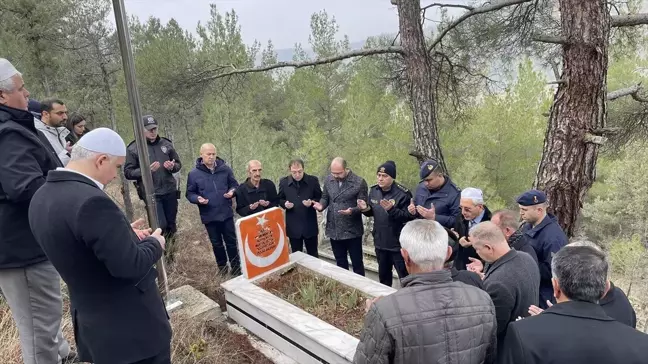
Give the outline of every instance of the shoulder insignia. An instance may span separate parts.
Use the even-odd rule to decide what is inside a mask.
[[[173,143],[171,140],[165,137],[160,137],[160,138],[169,142],[169,143]]]
[[[408,189],[404,186],[398,183],[395,183],[396,187],[403,191],[404,192],[409,192],[409,189]]]

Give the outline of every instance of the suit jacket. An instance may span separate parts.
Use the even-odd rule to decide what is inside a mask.
[[[498,357],[499,364],[533,364],[556,363],[583,364],[610,364],[614,363],[633,364],[647,363],[648,359],[648,335],[634,329],[607,316],[602,308],[594,303],[571,301],[557,304],[538,315],[509,324],[507,334]]]
[[[166,310],[156,284],[157,271],[153,266],[162,255],[163,251],[159,243],[152,237],[139,241],[125,216],[118,207],[93,181],[82,175],[68,170],[57,170],[49,173],[47,181],[33,197],[29,211],[29,221],[35,237],[49,259],[67,284],[70,296],[75,337],[81,361],[99,364],[127,364],[150,358],[170,348],[171,330]]]
[[[320,202],[324,209],[328,208],[326,215],[326,234],[330,239],[337,240],[345,240],[355,238],[362,237],[364,233],[364,229],[361,212],[357,207],[357,199],[368,200],[368,186],[365,180],[351,171],[349,171],[347,176],[340,186],[339,182],[330,175],[325,178],[323,189],[323,195]],[[337,211],[349,209],[353,210],[351,215],[344,215]]]
[[[303,205],[302,201],[309,199],[317,203],[322,197],[322,193],[318,179],[314,176],[304,174],[302,180],[298,182],[294,180],[292,176],[288,176],[281,179],[279,185],[279,206],[285,210],[287,237],[295,239],[316,237],[318,234],[317,211],[312,207],[307,207]],[[284,204],[288,201],[295,205],[290,209],[286,209]]]
[[[457,254],[454,260],[454,266],[459,270],[467,270],[467,265],[471,263],[470,258],[481,259],[472,246],[467,247],[463,247],[459,244],[456,244]],[[470,221],[466,220],[460,212],[455,219],[454,230],[458,233],[460,238],[469,236],[469,225]],[[484,214],[480,222],[490,221],[492,216],[491,211],[485,206]]]

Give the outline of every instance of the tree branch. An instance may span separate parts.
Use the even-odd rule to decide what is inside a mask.
[[[351,58],[383,54],[403,54],[403,48],[395,45],[390,47],[374,48],[368,49],[356,50],[330,57],[316,59],[311,61],[293,62],[279,62],[268,66],[238,69],[233,65],[229,66],[234,70],[206,77],[197,81],[198,82],[203,82],[225,77],[238,74],[253,73],[263,72],[281,68],[295,68],[295,69],[319,65],[328,64]]]
[[[628,14],[612,16],[611,19],[611,27],[627,27],[631,26],[644,25],[648,24],[648,13],[641,13],[637,14]]]
[[[455,4],[437,3],[433,3],[431,4],[423,7],[420,9],[425,10],[434,7],[439,7],[444,8],[442,7],[458,8],[462,8],[470,11],[474,10],[474,7],[466,5]]]
[[[492,3],[489,3],[485,5],[477,7],[465,13],[461,16],[449,24],[446,28],[442,30],[432,42],[428,50],[431,51],[434,47],[440,43],[447,33],[468,19],[476,15],[487,13],[495,11],[511,6],[530,2],[533,0],[503,0]]]
[[[534,41],[538,42],[556,44],[567,44],[567,40],[565,38],[556,36],[545,35],[537,34],[539,35],[535,35],[530,38]]]
[[[637,93],[643,89],[641,84],[637,84],[630,87],[613,91],[608,93],[606,97],[607,101],[613,101],[622,97],[628,96],[632,96],[638,101],[644,102],[646,101],[641,101],[642,98]],[[640,100],[636,99],[639,98]]]

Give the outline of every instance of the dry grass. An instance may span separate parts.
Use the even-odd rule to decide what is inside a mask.
[[[363,328],[365,314],[364,309],[365,296],[357,290],[346,286],[336,281],[314,273],[308,270],[297,267],[269,277],[258,284],[262,288],[338,328],[354,336],[359,338]]]

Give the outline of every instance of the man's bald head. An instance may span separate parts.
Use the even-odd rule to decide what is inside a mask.
[[[251,160],[247,163],[246,167],[248,176],[250,180],[253,184],[258,185],[261,179],[262,165],[260,161],[256,160]]]
[[[216,161],[217,155],[217,151],[215,145],[208,143],[204,143],[200,148],[200,156],[202,159],[202,163],[209,168],[213,169]]]
[[[331,174],[336,180],[340,181],[345,179],[347,175],[347,164],[346,160],[341,157],[337,157],[332,160],[330,168],[331,172]]]

